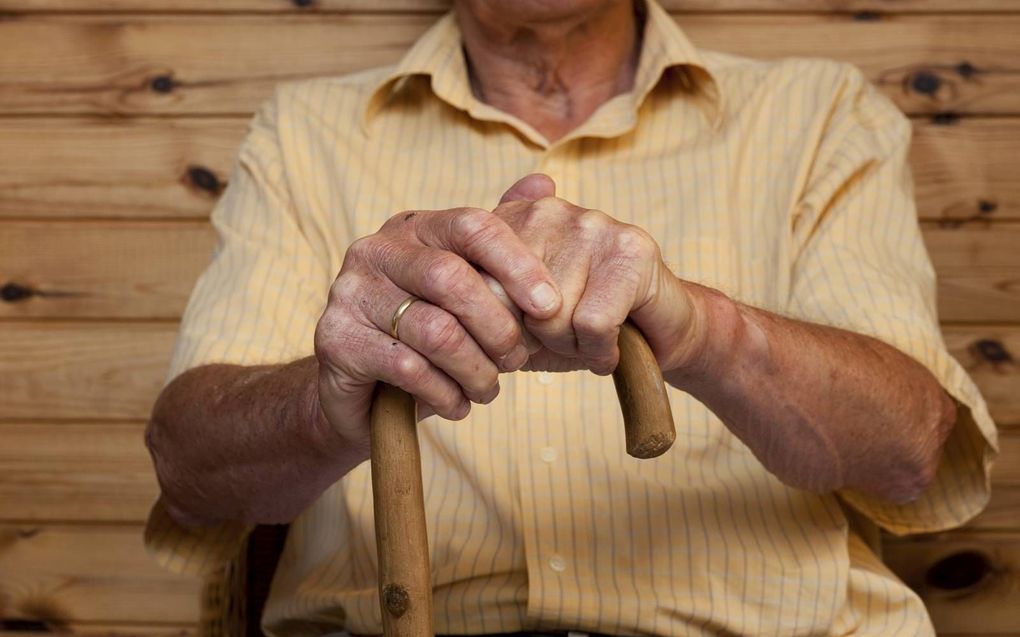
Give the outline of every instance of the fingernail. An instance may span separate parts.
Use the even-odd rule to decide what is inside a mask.
[[[525,364],[529,357],[529,352],[523,345],[517,345],[513,350],[502,359],[501,364],[502,369],[507,372],[511,372],[519,370]]]
[[[543,282],[536,286],[531,291],[531,299],[533,304],[540,310],[548,310],[554,308],[560,298],[557,293],[550,284]]]

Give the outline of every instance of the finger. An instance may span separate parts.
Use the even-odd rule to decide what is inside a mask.
[[[649,267],[657,252],[654,242],[638,229],[625,228],[613,235],[611,243],[593,263],[583,295],[575,308],[572,319],[572,327],[577,342],[578,354],[593,372],[605,375],[614,371],[619,359],[618,339],[620,327],[634,308],[640,288],[648,286]]]
[[[453,315],[492,362],[503,371],[515,371],[527,356],[518,324],[512,313],[496,298],[475,269],[463,259],[452,252],[427,247],[405,246],[398,259],[385,259],[377,263],[382,275],[389,279],[396,287],[421,298]],[[385,320],[389,320],[397,305],[392,305]]]
[[[560,243],[557,253],[550,257],[550,266],[554,272],[564,300],[558,312],[547,319],[537,319],[525,316],[525,329],[537,338],[545,347],[562,356],[571,357],[579,356],[578,344],[573,325],[573,317],[577,304],[582,297],[586,288],[593,261],[601,258],[601,239],[608,227],[615,223],[601,211],[579,209],[572,212],[577,216],[577,229]]]
[[[367,409],[372,393],[365,388],[381,381],[402,389],[429,406],[433,412],[449,420],[461,420],[470,412],[470,403],[458,384],[412,348],[371,327],[360,326],[346,331],[328,348],[330,353],[320,357],[320,377],[332,390],[330,394],[338,397],[337,401],[323,401],[323,408],[330,422],[349,422],[351,408],[362,412]]]
[[[496,297],[514,316],[517,321],[523,337],[525,346],[530,355],[541,349],[542,345],[526,328],[524,324],[524,316],[520,309],[515,305],[501,284],[494,278],[485,272],[481,272],[482,277],[486,284]]]
[[[561,298],[554,279],[542,260],[542,256],[524,243],[507,223],[492,213],[481,209],[466,208],[432,213],[415,220],[415,230],[420,241],[429,246],[453,252],[486,271],[500,282],[516,305],[528,314],[537,318],[548,318],[560,308]]]
[[[552,178],[542,173],[532,173],[520,179],[505,192],[499,201],[500,205],[512,201],[535,201],[542,198],[556,196],[556,185]]]
[[[459,384],[464,394],[474,402],[484,404],[491,402],[499,393],[498,377],[499,370],[454,315],[422,299],[408,306],[399,321],[398,339],[419,353]],[[375,287],[371,300],[365,307],[373,324],[382,332],[389,333],[392,326],[392,318],[396,309],[408,296],[407,292],[387,281]],[[519,367],[527,360],[522,352],[513,363]]]

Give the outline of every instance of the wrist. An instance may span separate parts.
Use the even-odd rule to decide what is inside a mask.
[[[343,435],[328,419],[321,405],[319,390],[318,364],[315,360],[315,372],[311,377],[301,398],[301,411],[303,418],[301,422],[306,423],[305,429],[310,437],[309,444],[318,449],[333,461],[345,466],[345,472],[370,458],[369,438],[355,440]]]
[[[744,325],[737,303],[718,290],[680,279],[679,284],[687,301],[688,307],[686,324],[678,334],[670,366],[662,372],[666,381],[679,388],[685,388],[725,376],[733,366],[737,344],[740,340]]]

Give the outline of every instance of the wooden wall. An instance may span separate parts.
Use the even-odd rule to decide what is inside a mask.
[[[141,547],[140,529],[156,488],[142,440],[143,424],[164,374],[179,315],[213,243],[205,218],[222,188],[248,116],[276,82],[299,77],[341,73],[394,61],[446,5],[434,0],[0,0],[0,636],[46,629],[84,634],[191,635],[198,610],[198,582],[166,574],[149,562]],[[667,3],[700,45],[756,56],[811,55],[856,62],[912,117],[917,131],[913,159],[924,231],[940,276],[940,308],[950,348],[981,385],[1002,431],[1003,456],[995,475],[995,492],[989,510],[965,530],[888,543],[887,560],[925,597],[942,635],[1020,635],[1020,207],[1020,0],[671,0]]]

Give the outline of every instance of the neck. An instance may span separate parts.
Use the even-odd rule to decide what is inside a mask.
[[[479,100],[515,116],[531,125],[549,141],[555,141],[580,125],[604,102],[633,88],[639,50],[637,23],[632,2],[614,1],[574,14],[539,20],[488,12],[482,3],[457,2],[456,11],[470,68],[472,89]]]

